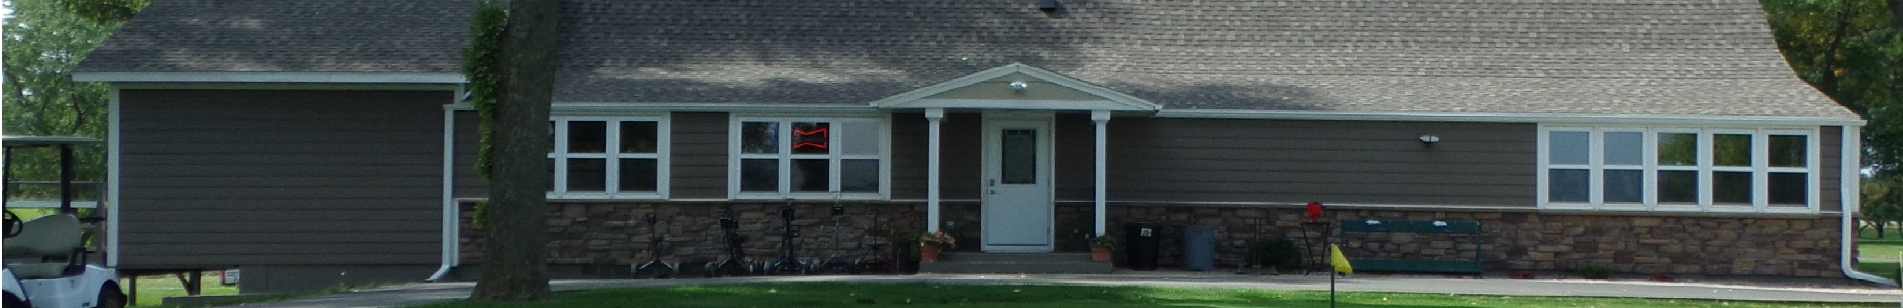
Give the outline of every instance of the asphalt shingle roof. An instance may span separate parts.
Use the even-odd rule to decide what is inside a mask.
[[[316,0],[312,1],[256,0],[156,0],[87,58],[76,71],[83,72],[359,72],[460,73],[462,49],[467,45],[469,22],[474,6],[471,1]]]
[[[1016,61],[1050,70],[1177,109],[1246,109],[1372,112],[1467,112],[1763,116],[1852,118],[1856,116],[1797,79],[1778,53],[1756,0],[1665,1],[1485,0],[1065,0],[1066,12],[1053,16],[1037,10],[1035,0],[838,0],[822,1],[700,0],[654,1],[572,0],[565,2],[557,102],[658,103],[747,103],[857,105]],[[462,1],[187,1],[159,1],[86,63],[89,71],[305,70],[454,72],[470,5]],[[332,14],[347,6],[400,6],[403,10],[365,10],[339,17]],[[227,14],[225,6],[246,7]]]

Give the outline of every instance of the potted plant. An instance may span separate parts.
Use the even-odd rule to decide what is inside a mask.
[[[1110,262],[1112,258],[1111,252],[1117,249],[1118,242],[1114,237],[1106,235],[1101,235],[1090,239],[1089,244],[1091,251],[1091,257],[1093,262]]]
[[[920,258],[921,262],[933,262],[938,260],[940,252],[943,250],[954,248],[956,243],[956,238],[942,231],[926,234],[918,238],[921,245]]]

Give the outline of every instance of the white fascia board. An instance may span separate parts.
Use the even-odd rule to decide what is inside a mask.
[[[953,109],[1006,109],[1029,110],[1094,110],[1117,111],[1153,111],[1108,100],[1000,100],[978,99],[920,99],[903,105],[902,108]]]
[[[557,102],[551,105],[552,112],[580,113],[599,112],[613,113],[618,112],[653,111],[696,112],[743,112],[776,113],[798,112],[803,113],[823,113],[854,112],[871,114],[881,112],[877,107],[862,105],[829,105],[786,103],[620,103],[598,102]]]
[[[1152,111],[1162,109],[1161,105],[1055,72],[1019,63],[1013,63],[1009,65],[989,69],[874,101],[869,105],[884,109],[903,108],[943,108],[941,100],[926,100],[927,97],[955,89],[973,85],[996,78],[1016,73],[1020,73],[1050,83],[1094,95],[1104,99],[1095,101],[1077,101],[1073,104],[1036,105],[1044,108],[1018,106],[1010,109],[1055,109],[1078,110],[1119,110]],[[1012,100],[1011,102],[1019,103],[1026,102]],[[993,107],[975,107],[979,108],[995,108]]]
[[[370,72],[79,72],[73,74],[73,80],[79,82],[154,83],[358,83],[381,84],[459,84],[466,83],[466,78],[459,73],[392,73]]]
[[[1311,120],[1369,121],[1479,122],[1512,123],[1574,124],[1680,125],[1697,126],[1726,126],[1731,125],[1754,126],[1863,126],[1866,122],[1860,119],[1848,118],[1806,117],[1744,116],[1652,115],[1582,114],[1550,113],[1468,113],[1297,111],[1214,109],[1182,110],[1166,110],[1158,111],[1155,117],[1192,118]]]

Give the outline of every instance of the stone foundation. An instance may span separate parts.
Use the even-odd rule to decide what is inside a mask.
[[[730,210],[740,223],[737,234],[750,238],[744,246],[747,257],[757,260],[769,260],[779,255],[783,221],[778,212],[783,202],[753,203],[571,203],[551,202],[548,221],[550,240],[548,247],[552,264],[628,265],[642,263],[650,259],[649,228],[644,218],[649,212],[658,214],[657,230],[666,238],[662,243],[663,259],[670,262],[697,263],[725,259],[728,255],[717,220]],[[845,214],[835,219],[831,212],[832,202],[795,204],[797,218],[793,221],[801,236],[796,238],[800,258],[824,257],[833,255],[854,256],[866,254],[868,244],[889,242],[887,235],[869,233],[868,229],[883,229],[910,224],[909,230],[924,230],[925,205],[886,203],[846,203]],[[462,219],[460,255],[463,264],[481,263],[484,230],[474,230],[469,223],[474,213],[474,203],[465,203],[461,205]],[[948,220],[977,221],[977,205],[943,205],[941,214]],[[959,243],[964,247],[976,247],[977,224],[970,225],[971,244]]]
[[[1351,258],[1434,260],[1469,259],[1480,255],[1487,270],[1571,271],[1585,265],[1602,265],[1621,273],[1683,275],[1758,275],[1820,277],[1840,277],[1838,242],[1841,236],[1836,217],[1728,217],[1699,214],[1637,216],[1579,213],[1477,212],[1382,210],[1332,210],[1326,220],[1419,220],[1480,221],[1485,231],[1480,237],[1440,234],[1342,233],[1328,232],[1329,242],[1339,243]],[[648,260],[648,231],[643,216],[651,212],[659,214],[666,261],[696,263],[726,258],[717,220],[729,208],[742,221],[739,233],[753,239],[745,245],[749,257],[759,261],[779,255],[780,202],[689,203],[553,203],[549,205],[552,264],[629,265]],[[1106,231],[1122,239],[1124,222],[1145,221],[1161,224],[1159,263],[1167,267],[1181,263],[1181,234],[1186,225],[1218,226],[1218,268],[1241,266],[1251,243],[1260,240],[1289,239],[1301,244],[1303,209],[1290,207],[1196,206],[1112,206],[1108,211]],[[896,218],[917,214],[914,230],[923,231],[925,205],[907,203],[848,203],[838,222],[838,240],[834,240],[831,202],[797,203],[802,258],[864,254],[863,244],[888,242],[886,237],[865,231],[893,225]],[[1093,208],[1087,203],[1066,203],[1056,206],[1055,249],[1066,252],[1086,251],[1085,240],[1093,232]],[[978,204],[943,204],[942,217],[961,238],[960,250],[976,250],[982,228]],[[480,263],[481,232],[466,227],[473,205],[464,203],[463,262]]]

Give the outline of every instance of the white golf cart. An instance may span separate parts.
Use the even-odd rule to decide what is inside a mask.
[[[120,287],[116,270],[88,262],[88,232],[74,205],[73,146],[99,143],[97,139],[78,137],[40,137],[6,136],[0,138],[5,151],[5,179],[10,198],[25,182],[12,181],[14,152],[51,147],[59,151],[58,212],[22,222],[7,198],[0,198],[0,209],[5,209],[4,259],[4,307],[65,308],[121,308],[126,306],[127,299]]]

